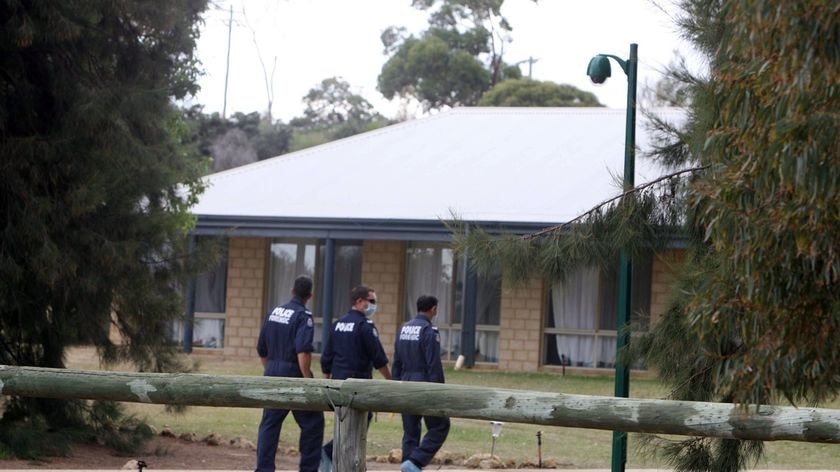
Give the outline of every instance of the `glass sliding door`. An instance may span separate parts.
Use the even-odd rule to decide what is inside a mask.
[[[455,360],[460,353],[460,314],[455,308],[453,288],[455,268],[455,262],[452,251],[448,246],[423,243],[410,243],[407,248],[407,253],[404,312],[406,321],[417,315],[416,302],[421,295],[432,295],[438,298],[438,313],[433,323],[439,328],[441,342],[441,356],[443,360]]]
[[[406,276],[404,310],[406,320],[413,318],[416,314],[416,301],[419,296],[424,294],[436,296],[439,300],[438,313],[434,322],[440,331],[442,359],[454,361],[461,353],[462,311],[462,283],[457,261],[451,248],[444,244],[414,242],[408,245],[406,256]],[[501,271],[477,275],[476,300],[476,323],[475,362],[498,363],[501,284]]]
[[[307,305],[313,313],[314,327],[314,346],[317,353],[322,350],[323,302],[324,293],[322,289],[325,252],[323,241],[314,240],[277,239],[270,244],[269,259],[269,270],[266,306],[270,308],[287,302],[291,297],[291,291],[295,278],[300,275],[307,275],[313,278],[314,286],[314,296]],[[334,320],[349,309],[348,295],[351,289],[361,283],[361,268],[362,248],[360,242],[351,241],[347,242],[336,242],[333,269],[333,305],[335,313],[331,314]]]

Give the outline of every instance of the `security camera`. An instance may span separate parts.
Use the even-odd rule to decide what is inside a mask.
[[[611,74],[611,69],[608,57],[600,54],[592,58],[589,63],[587,69],[587,74],[594,84],[603,84]]]
[[[609,76],[605,75],[590,75],[590,79],[592,83],[597,84],[603,84]]]

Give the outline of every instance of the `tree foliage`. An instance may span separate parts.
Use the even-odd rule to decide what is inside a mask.
[[[263,117],[257,112],[246,113],[236,112],[229,118],[222,118],[219,113],[205,114],[202,106],[197,105],[183,111],[187,127],[187,134],[184,140],[198,151],[201,155],[212,159],[212,170],[216,172],[280,155],[289,151],[292,132],[291,128],[281,122],[271,122],[267,117]]]
[[[709,175],[693,187],[691,203],[699,212],[699,224],[713,256],[704,281],[689,302],[689,319],[701,332],[717,337],[734,332],[744,348],[725,362],[727,378],[740,401],[761,402],[777,391],[790,400],[819,401],[840,392],[840,291],[837,286],[840,281],[840,226],[840,142],[837,135],[840,94],[833,84],[840,71],[840,34],[831,2],[752,2],[723,2],[717,16],[703,21],[717,21],[721,32],[712,56],[713,70],[701,102],[696,105],[697,123],[705,132],[706,140],[694,143],[694,154],[711,166]]]
[[[0,241],[0,364],[63,367],[66,347],[78,343],[94,344],[105,361],[132,361],[141,371],[177,369],[174,347],[168,341],[171,322],[179,318],[183,307],[178,288],[187,267],[183,262],[183,241],[193,222],[189,209],[202,189],[200,179],[207,162],[183,150],[183,121],[171,102],[195,91],[196,63],[193,55],[200,17],[207,0],[174,0],[166,3],[59,1],[28,2],[12,0],[0,3],[0,45],[0,205],[4,221]],[[51,428],[112,422],[87,403],[20,398],[6,404],[2,429],[17,431],[9,422],[27,419],[31,426],[39,419]],[[116,346],[108,336],[112,327],[124,337],[125,343]]]
[[[689,121],[681,128],[659,122],[663,137],[656,146],[659,163],[673,167],[696,166],[697,171],[630,194],[575,221],[526,238],[498,237],[477,231],[461,232],[459,248],[468,248],[479,266],[502,259],[513,277],[540,275],[560,278],[570,266],[607,263],[622,248],[634,255],[641,246],[658,247],[678,228],[689,244],[686,259],[663,320],[634,346],[673,388],[673,396],[679,399],[758,404],[776,401],[815,403],[840,395],[840,262],[837,249],[840,245],[840,147],[837,133],[840,104],[836,82],[840,53],[840,31],[837,27],[835,6],[830,2],[684,0],[681,24],[686,36],[709,56],[710,74],[702,78],[681,70],[674,78],[684,81],[689,95]],[[761,443],[699,438],[676,442],[650,438],[679,471],[737,471],[753,463],[762,452]]]
[[[571,85],[565,84],[558,84],[548,81],[539,81],[527,79],[515,79],[501,82],[483,94],[477,105],[482,106],[515,107],[569,107],[602,106],[595,95],[581,90]]]
[[[306,106],[303,116],[291,120],[290,124],[294,129],[294,145],[296,150],[305,147],[347,137],[384,126],[391,123],[375,110],[372,104],[360,95],[353,92],[349,83],[339,77],[331,77],[323,80],[318,86],[314,87],[302,98]],[[301,146],[305,142],[308,146]]]
[[[485,91],[505,79],[522,77],[519,69],[504,64],[504,44],[510,41],[509,34],[512,28],[500,12],[504,0],[413,0],[414,8],[430,11],[429,28],[418,37],[411,35],[405,37],[405,29],[390,27],[382,35],[385,52],[391,56],[383,66],[378,82],[379,91],[389,100],[397,96],[417,99],[427,110],[464,105],[475,105]]]

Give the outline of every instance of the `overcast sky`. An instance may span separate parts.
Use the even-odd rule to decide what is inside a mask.
[[[325,77],[340,76],[386,116],[394,117],[399,109],[397,100],[388,103],[376,89],[377,77],[387,57],[382,54],[381,32],[389,26],[405,26],[412,34],[425,30],[427,13],[411,8],[411,0],[213,0],[197,48],[205,74],[200,81],[201,91],[188,104],[204,104],[205,112],[222,111],[223,106],[229,7],[234,9],[226,114],[266,110],[268,102],[264,77],[254,37],[269,72],[276,57],[273,116],[286,121],[303,113],[302,97]],[[513,28],[512,42],[505,45],[504,59],[509,64],[535,57],[532,73],[534,79],[567,83],[592,92],[608,107],[624,108],[626,103],[626,77],[613,62],[613,77],[600,87],[592,85],[585,73],[589,59],[598,52],[628,58],[630,42],[639,43],[639,92],[646,83],[654,84],[677,50],[692,63],[699,63],[699,57],[679,35],[670,12],[664,12],[650,0],[541,0],[536,4],[530,0],[506,0],[502,12]],[[522,63],[523,75],[528,76],[528,63]],[[670,10],[669,0],[659,0]]]

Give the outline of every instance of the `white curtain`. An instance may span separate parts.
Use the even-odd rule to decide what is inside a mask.
[[[598,339],[598,363],[597,367],[614,367],[615,363],[617,338],[612,336],[605,336],[601,335]]]
[[[208,348],[221,348],[223,345],[224,331],[224,319],[196,318],[193,330],[193,345]]]
[[[416,302],[421,295],[431,295],[438,298],[438,313],[434,323],[441,325],[447,325],[451,323],[453,318],[452,307],[452,293],[453,259],[452,250],[444,247],[408,247],[407,252],[406,285],[405,314],[407,320],[417,315]]]
[[[270,251],[268,303],[269,308],[285,303],[290,299],[295,278],[300,275],[308,275],[315,278],[315,270],[316,248],[315,244],[277,242],[279,243],[272,243]]]
[[[598,317],[599,273],[598,269],[593,267],[579,269],[567,275],[566,279],[553,285],[551,291],[551,300],[555,328],[595,331]],[[571,365],[595,367],[595,339],[594,335],[582,335],[560,334],[555,336],[558,354],[565,355]]]
[[[478,351],[475,360],[481,362],[498,362],[499,333],[494,331],[477,331],[476,349]],[[523,349],[531,349],[531,346],[523,346]]]
[[[350,309],[351,303],[349,298],[351,290],[361,284],[361,271],[362,247],[357,245],[342,245],[336,247],[334,262],[333,291],[333,306],[332,321],[336,320]]]
[[[216,348],[220,348],[224,347],[224,319],[208,318],[195,318],[193,325],[193,336],[192,345],[195,347]],[[182,321],[173,323],[172,340],[180,344],[183,340],[184,328]]]

